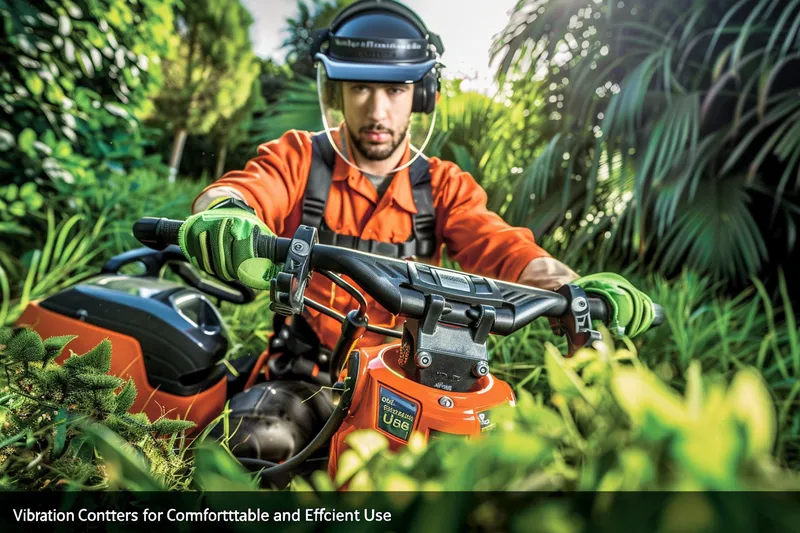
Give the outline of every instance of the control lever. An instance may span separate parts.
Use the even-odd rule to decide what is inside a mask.
[[[590,301],[582,287],[572,284],[566,284],[554,291],[567,297],[568,305],[564,314],[559,317],[549,319],[553,332],[558,335],[565,336],[568,344],[567,357],[571,356],[580,348],[602,338],[600,332],[592,329],[592,314],[590,310]],[[595,316],[596,320],[604,317]]]
[[[249,287],[238,281],[225,281],[224,283],[233,290],[231,290],[207,281],[200,276],[186,261],[168,263],[170,269],[188,284],[193,287],[205,293],[225,301],[231,302],[237,304],[245,304],[255,300],[255,291]]]
[[[311,275],[311,255],[312,247],[318,243],[317,229],[309,226],[301,225],[295,233],[290,243],[283,269],[276,277],[271,280],[270,289],[270,296],[271,300],[270,309],[276,313],[288,316],[301,313],[304,308],[304,292]]]

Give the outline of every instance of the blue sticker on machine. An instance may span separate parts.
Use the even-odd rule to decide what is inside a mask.
[[[404,441],[408,441],[410,433],[414,426],[415,420],[418,410],[417,404],[381,386],[379,391],[380,397],[379,399],[380,405],[378,412],[378,427],[384,431]]]

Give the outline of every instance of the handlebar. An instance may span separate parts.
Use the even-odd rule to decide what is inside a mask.
[[[569,311],[570,301],[564,294],[414,262],[379,256],[346,248],[320,244],[307,245],[299,240],[258,233],[255,237],[255,251],[257,256],[278,263],[296,262],[310,255],[310,269],[345,273],[390,313],[414,319],[423,319],[432,305],[439,305],[439,321],[449,324],[474,327],[485,332],[503,335],[512,333],[541,316],[562,317]],[[182,221],[147,217],[135,223],[133,231],[138,240],[149,247],[159,250],[177,242]],[[604,300],[590,297],[584,302],[572,300],[573,311],[579,311],[575,306],[588,306],[590,317],[607,323],[609,313]],[[663,309],[654,303],[654,326],[664,322]]]

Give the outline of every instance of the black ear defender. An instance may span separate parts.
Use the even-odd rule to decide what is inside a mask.
[[[347,7],[335,17],[329,28],[318,30],[313,33],[311,47],[311,57],[315,58],[316,54],[321,52],[324,45],[343,23],[357,14],[372,11],[383,11],[402,17],[416,27],[429,43],[429,52],[432,57],[440,57],[444,52],[444,47],[439,35],[430,31],[419,16],[412,10],[406,6],[393,0],[360,0]],[[422,79],[414,83],[413,95],[412,112],[431,114],[435,109],[437,93],[440,89],[440,65],[437,64],[433,69],[426,73]]]
[[[424,75],[423,79],[414,84],[414,91],[412,107],[412,112],[416,112],[420,113],[429,114],[434,111],[436,102],[436,96],[440,87],[440,83],[438,69],[435,68]]]

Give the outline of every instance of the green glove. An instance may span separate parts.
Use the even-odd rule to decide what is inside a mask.
[[[650,297],[637,289],[627,280],[618,274],[610,273],[598,273],[577,279],[573,283],[583,288],[588,296],[600,296],[607,302],[611,309],[611,314],[608,326],[612,332],[619,336],[626,335],[630,337],[634,337],[647,330],[652,324],[654,317],[653,303]]]
[[[227,281],[237,280],[255,289],[269,289],[270,280],[280,271],[272,261],[255,257],[255,248],[254,229],[258,228],[262,234],[275,235],[256,215],[254,211],[241,201],[230,198],[225,198],[213,203],[210,209],[188,217],[181,227],[178,237],[179,244],[183,252],[194,266]]]

